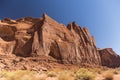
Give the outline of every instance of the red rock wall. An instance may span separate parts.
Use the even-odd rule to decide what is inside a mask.
[[[68,27],[63,26],[65,25],[60,24],[48,16],[47,15],[43,15],[43,25],[37,27],[41,27],[43,33],[38,33],[42,31],[38,31],[37,30],[37,34],[41,35],[40,36],[36,36],[36,39],[42,37],[42,45],[40,45],[41,47],[36,51],[39,51],[37,54],[40,55],[45,55],[54,57],[54,58],[59,60],[63,63],[81,64],[83,63],[90,64],[95,64],[100,65],[101,63],[100,57],[95,44],[87,29],[88,28],[82,28],[78,26],[74,23],[69,24]],[[38,45],[38,40],[37,43],[37,44],[34,45]],[[42,50],[40,51],[38,50]]]
[[[56,21],[45,14],[44,14],[42,18],[39,18],[35,19],[30,17],[22,18],[17,20],[5,19],[0,22],[0,29],[3,30],[3,25],[4,27],[4,28],[10,30],[8,31],[12,33],[12,35],[6,35],[9,37],[3,36],[2,35],[7,33],[5,32],[0,31],[0,39],[1,37],[0,44],[0,53],[3,54],[9,53],[10,54],[14,54],[18,56],[28,57],[29,56],[42,56],[52,57],[57,60],[61,63],[76,64],[83,65],[81,64],[97,65],[101,65],[111,67],[118,67],[120,63],[120,57],[114,52],[110,49],[107,49],[97,50],[95,41],[94,37],[90,35],[88,29],[86,28],[82,28],[79,26],[74,22],[70,23],[67,27],[64,25],[57,22]],[[8,50],[5,49],[10,49]],[[4,51],[6,50],[7,52]]]

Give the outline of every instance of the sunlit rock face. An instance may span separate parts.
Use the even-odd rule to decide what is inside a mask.
[[[102,65],[105,66],[115,68],[115,67],[119,67],[120,65],[120,56],[115,53],[112,49],[113,48],[107,48],[103,49],[100,49],[98,50],[101,58]]]
[[[44,14],[43,16],[43,20],[42,21],[38,23],[33,26],[34,30],[34,35],[32,47],[32,55],[36,54],[38,55],[42,55],[51,56],[56,59],[60,61],[62,63],[80,64],[84,63],[89,64],[95,64],[100,65],[101,63],[100,57],[98,52],[96,48],[95,41],[94,42],[93,37],[91,37],[87,29],[88,28],[82,28],[77,25],[74,22],[69,24],[67,27],[62,24],[60,24],[48,16]]]
[[[5,55],[5,54],[9,54],[19,56],[25,57],[44,56],[51,57],[57,60],[58,60],[58,62],[66,64],[77,64],[81,65],[81,64],[100,65],[109,66],[108,64],[104,63],[104,59],[102,58],[106,58],[103,55],[107,54],[103,51],[97,50],[95,41],[93,36],[90,35],[88,29],[86,28],[82,28],[79,26],[74,22],[71,23],[66,26],[62,24],[59,23],[45,14],[44,13],[42,18],[34,18],[28,17],[22,18],[15,20],[13,20],[6,18],[0,21],[0,54]],[[111,60],[113,59],[111,58],[110,58]],[[103,59],[102,61],[100,60]]]

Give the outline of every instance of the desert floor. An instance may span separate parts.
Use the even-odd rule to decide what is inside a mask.
[[[64,70],[57,68],[56,69],[41,71],[38,72],[34,71],[21,70],[13,71],[0,71],[0,80],[120,80],[120,69],[118,68],[114,69],[110,69],[104,68],[106,69],[94,68],[84,68],[74,69],[68,70]]]

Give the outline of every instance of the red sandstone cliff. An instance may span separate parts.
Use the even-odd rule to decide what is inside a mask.
[[[111,50],[105,49],[101,50],[97,50],[95,41],[94,40],[93,36],[90,35],[88,29],[86,28],[82,28],[79,26],[74,22],[70,23],[67,27],[64,25],[57,22],[45,14],[44,14],[42,18],[37,18],[37,19],[29,17],[23,18],[17,20],[5,19],[1,20],[0,25],[0,55],[13,55],[27,57],[33,57],[38,56],[36,57],[42,56],[51,57],[55,59],[59,62],[61,63],[76,64],[80,64],[101,65],[111,67],[117,67],[119,66],[120,58],[119,56]],[[110,63],[113,63],[113,62],[115,63],[110,65]],[[115,55],[110,55],[113,54]]]

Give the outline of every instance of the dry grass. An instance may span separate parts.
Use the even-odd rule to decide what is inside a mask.
[[[58,80],[74,80],[74,74],[73,76],[72,72],[68,71],[62,71],[59,75]]]
[[[13,72],[8,71],[4,71],[0,72],[0,79],[1,80],[1,78],[4,78],[4,80],[43,80],[44,79],[45,80],[46,77],[44,76],[40,76],[36,74],[38,73],[31,71],[25,71],[21,70],[23,71],[20,70],[18,71],[11,71]]]
[[[47,73],[48,77],[56,77],[57,75],[58,74],[53,71],[48,71]]]
[[[101,74],[102,74],[103,70],[99,68],[88,68],[89,71],[94,73]]]
[[[95,80],[95,73],[92,72],[87,69],[82,68],[80,69],[76,72],[76,79],[79,80]]]
[[[113,80],[113,74],[111,73],[106,73],[104,76],[104,80]]]
[[[118,76],[116,77],[120,76],[118,75],[120,71],[120,70],[116,69],[109,69],[104,71],[104,70],[97,68],[81,68],[77,71],[65,70],[58,69],[54,71],[55,70],[51,70],[46,72],[42,71],[43,72],[38,73],[34,71],[19,70],[15,71],[0,71],[0,80],[96,80],[94,79],[101,80],[115,80],[116,78],[114,77]]]
[[[113,69],[109,70],[110,72],[116,75],[120,73],[119,72],[120,70],[116,69]]]

